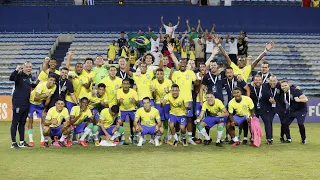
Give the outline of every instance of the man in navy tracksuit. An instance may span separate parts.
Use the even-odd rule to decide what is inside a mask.
[[[286,143],[290,143],[291,142],[290,129],[289,127],[291,123],[292,123],[294,119],[297,119],[298,124],[301,137],[301,142],[302,144],[306,144],[306,136],[304,123],[307,113],[307,106],[308,98],[303,94],[301,90],[300,90],[295,87],[289,85],[288,81],[284,80],[285,81],[281,81],[282,96],[280,97],[282,98],[284,103],[285,103],[285,120],[283,129],[287,137]]]
[[[12,73],[9,79],[15,82],[15,87],[12,98],[12,102],[13,118],[10,131],[11,132],[11,136],[12,142],[11,148],[19,149],[21,147],[31,147],[24,141],[25,127],[26,119],[28,115],[30,104],[29,100],[30,96],[31,88],[33,88],[37,85],[33,83],[31,74],[32,68],[32,63],[28,61],[26,62],[25,62],[23,66],[17,66],[16,70]],[[17,144],[16,139],[16,133],[17,129],[18,129],[20,137],[20,141],[19,145]]]
[[[272,140],[272,123],[270,123],[269,112],[270,114],[271,108],[271,104],[269,101],[271,95],[270,94],[269,90],[265,84],[264,86],[262,82],[262,78],[259,74],[254,77],[254,83],[253,85],[249,84],[250,90],[251,92],[250,97],[254,103],[255,107],[255,113],[257,118],[261,117],[264,123],[265,127],[266,136],[267,140],[267,144],[271,145],[273,143]],[[245,140],[244,138],[244,142],[245,144]]]

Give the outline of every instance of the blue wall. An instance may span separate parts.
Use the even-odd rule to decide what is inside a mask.
[[[294,7],[210,7],[186,6],[152,6],[146,5],[138,6],[133,5],[131,6],[76,6],[24,7],[0,7],[0,31],[91,31],[102,31],[137,30],[140,28],[146,30],[149,24],[156,32],[160,25],[160,16],[163,15],[166,23],[170,20],[175,24],[177,20],[177,16],[181,15],[181,24],[178,30],[182,31],[186,29],[185,19],[189,19],[192,25],[197,26],[197,19],[201,19],[203,28],[211,28],[214,22],[217,26],[216,31],[229,31],[231,32],[243,30],[250,32],[297,32],[316,33],[320,32],[320,24],[314,18],[320,17],[320,11],[317,9]]]

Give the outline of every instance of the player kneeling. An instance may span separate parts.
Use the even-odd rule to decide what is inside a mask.
[[[197,128],[199,131],[205,138],[204,145],[209,145],[210,144],[212,140],[208,134],[207,133],[205,127],[207,126],[211,129],[215,124],[219,124],[217,126],[217,137],[216,146],[221,146],[221,137],[223,133],[225,123],[229,114],[226,109],[221,100],[215,98],[212,92],[207,92],[206,97],[206,102],[204,103],[203,104],[200,115],[198,117],[195,123],[197,124]],[[203,119],[205,120],[201,121],[204,116],[207,112],[207,116]]]
[[[54,107],[50,108],[47,114],[43,123],[43,134],[45,137],[45,141],[44,145],[45,147],[49,147],[48,138],[54,136],[58,136],[58,137],[62,136],[58,142],[61,147],[65,147],[64,141],[71,131],[70,128],[64,128],[64,124],[63,126],[62,123],[67,123],[63,121],[69,121],[69,116],[68,109],[64,107],[65,105],[64,100],[59,98],[56,102]]]
[[[99,134],[101,136],[105,136],[106,138],[106,140],[101,141],[100,144],[102,146],[117,146],[113,142],[116,138],[121,136],[124,132],[124,129],[121,125],[120,127],[121,121],[121,120],[119,116],[119,107],[118,105],[114,105],[110,108],[106,108],[101,111],[100,116],[100,120],[99,125],[100,129]],[[116,123],[116,125],[112,125],[114,124],[115,121]]]
[[[144,135],[150,134],[151,135],[155,135],[156,133],[155,142],[155,146],[159,146],[160,145],[159,140],[162,135],[164,130],[161,126],[160,114],[158,110],[156,108],[152,107],[151,106],[151,100],[149,97],[145,97],[142,101],[143,103],[143,107],[139,108],[136,112],[136,113],[133,130],[138,137],[139,139],[137,146],[142,146],[142,145],[144,141]],[[140,120],[140,125],[139,123]]]

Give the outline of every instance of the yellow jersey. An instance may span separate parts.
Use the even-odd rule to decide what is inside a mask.
[[[100,97],[99,97],[96,95],[92,95],[92,92],[87,98],[89,99],[89,103],[88,107],[89,109],[93,109],[95,106],[96,105],[101,103],[102,100],[104,103],[107,103],[108,99],[107,98],[107,94],[105,93]]]
[[[68,120],[69,120],[70,117],[69,116],[68,109],[64,107],[61,112],[58,112],[55,106],[51,108],[50,108],[47,113],[46,120],[52,121],[50,120],[56,120],[59,122],[55,125],[51,124],[50,127],[57,127],[61,125],[63,119]]]
[[[82,113],[82,114],[78,120],[74,123],[74,125],[78,125],[82,123],[86,118],[91,118],[93,116],[92,113],[89,108],[85,108],[87,109],[83,112]],[[80,112],[80,106],[75,106],[73,107],[72,108],[70,114],[70,116],[75,116],[75,117],[79,116]]]
[[[183,59],[187,59],[187,50],[184,50],[184,48],[181,48],[181,58]]]
[[[45,72],[43,71],[42,70],[38,76],[38,80],[41,82],[43,82],[48,80],[48,74]],[[60,72],[57,70],[56,69],[54,73],[60,75]]]
[[[138,98],[138,95],[136,91],[130,88],[128,93],[124,93],[123,90],[124,89],[118,89],[117,92],[117,100],[123,99],[123,101],[124,102],[120,103],[120,111],[127,111],[136,110],[136,104],[132,102],[132,98],[134,98],[137,102]]]
[[[219,116],[218,114],[224,112],[221,110],[225,109],[225,107],[221,100],[220,100],[216,98],[214,99],[214,103],[211,107],[208,102],[204,102],[202,107],[202,111],[210,113],[207,115],[212,116]]]
[[[124,48],[120,50],[123,50],[121,52],[121,56],[125,58],[129,58],[128,57],[129,48],[125,46],[121,47]]]
[[[145,97],[150,97],[148,98],[153,99],[151,91],[151,84],[153,76],[154,76],[153,71],[148,71],[148,72],[144,74],[136,75],[136,73],[133,74],[133,77],[132,77],[136,84],[138,93],[138,100],[142,100]]]
[[[30,99],[29,100],[31,104],[38,105],[42,104],[43,101],[47,99],[45,98],[44,98],[40,100],[36,101],[37,100],[34,100],[36,93],[40,95],[41,96],[49,92],[51,95],[54,94],[54,93],[56,89],[56,85],[55,84],[50,88],[51,89],[47,88],[47,82],[43,82],[39,84],[38,84],[34,90],[33,89],[30,95]]]
[[[135,52],[132,56],[132,54],[129,54],[129,61],[131,65],[134,65],[137,59],[137,55]]]
[[[189,60],[194,60],[192,61],[196,60],[195,55],[195,51],[190,51],[189,54]]]
[[[186,109],[185,104],[189,102],[185,97],[179,95],[178,98],[174,98],[171,92],[164,97],[164,100],[168,101],[170,105],[170,114],[177,116],[185,116],[186,114]]]
[[[88,78],[83,75],[83,73],[82,73],[79,75],[78,75],[73,71],[69,72],[69,75],[76,75],[77,77],[72,79],[68,79],[71,80],[74,90],[74,93],[79,100],[80,96],[79,98],[81,90],[82,85],[87,84],[88,82]],[[71,93],[67,93],[66,97],[66,101],[76,103],[78,102],[73,102],[72,98],[70,94]]]
[[[250,75],[252,70],[252,66],[250,65],[245,66],[243,69],[240,69],[237,65],[232,62],[231,61],[230,67],[233,68],[234,74],[237,75],[241,75],[241,76],[246,83]]]
[[[117,50],[116,51],[116,46],[115,46],[111,44],[111,45],[108,46],[108,59],[114,60],[116,56]]]
[[[93,80],[89,88],[88,89],[83,85],[86,84],[86,83],[83,83],[82,84],[79,96],[78,98],[81,99],[83,97],[89,97],[92,91],[92,88]],[[81,76],[83,76],[87,79],[87,84],[88,83],[90,78],[94,80],[95,76],[95,72],[94,71],[90,71],[89,74],[87,71],[83,70],[81,74]]]
[[[182,96],[189,101],[192,101],[192,95],[193,83],[196,79],[195,73],[191,70],[187,70],[183,72],[179,71],[174,72],[174,73],[172,76],[172,81],[178,85],[180,90],[180,95],[178,96]]]
[[[114,122],[116,118],[115,118],[111,115],[110,110],[109,108],[106,108],[102,110],[100,114],[100,121],[102,121],[103,125],[105,129],[108,128],[113,125]],[[100,126],[100,122],[99,123]]]
[[[113,80],[110,79],[110,77],[105,77],[99,82],[106,85],[106,91],[108,102],[109,107],[112,107],[113,105],[117,105],[117,101],[116,94],[117,90],[121,88],[122,86],[122,79],[118,77],[114,77],[116,78]]]
[[[241,100],[238,104],[238,101],[237,103],[234,97],[229,103],[228,106],[228,110],[230,114],[233,114],[235,110],[237,116],[250,116],[250,110],[254,109],[254,104],[251,98],[246,96],[241,96],[242,99]]]
[[[151,110],[148,112],[147,113],[143,107],[141,107],[136,111],[135,120],[137,121],[141,120],[141,125],[148,126],[153,126],[157,125],[157,122],[160,122],[160,114],[158,110],[156,108],[152,107],[151,106]]]
[[[168,79],[164,79],[164,81],[161,85],[158,81],[158,79],[154,79],[151,84],[152,88],[156,89],[155,90],[156,99],[155,102],[156,104],[160,104],[161,102],[160,100],[164,98],[168,93],[170,93],[171,88],[172,84],[172,81]]]

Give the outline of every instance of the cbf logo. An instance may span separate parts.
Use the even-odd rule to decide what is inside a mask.
[[[186,77],[187,81],[189,78],[189,76],[187,74]]]
[[[148,80],[150,77],[150,75],[148,74],[146,76]]]
[[[150,120],[154,120],[154,117],[152,116],[150,116]]]
[[[180,102],[178,102],[178,106],[181,106],[183,104]]]
[[[169,88],[165,87],[167,88],[164,89],[167,94],[169,92]]]
[[[132,101],[132,98],[129,98],[129,101]]]
[[[246,106],[242,106],[244,107],[242,108],[246,110],[248,108]]]
[[[118,89],[119,87],[120,86],[116,85],[115,88]]]

